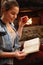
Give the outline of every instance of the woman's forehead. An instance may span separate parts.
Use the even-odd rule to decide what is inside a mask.
[[[13,7],[8,11],[13,12],[17,12],[18,13],[19,12],[19,8],[17,7]]]

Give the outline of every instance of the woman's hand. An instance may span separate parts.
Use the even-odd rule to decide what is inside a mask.
[[[19,22],[19,26],[22,27],[25,25],[26,25],[26,23],[28,20],[29,19],[28,16],[24,16],[20,18]]]
[[[21,51],[15,51],[15,57],[20,60],[24,59],[27,55],[27,54]]]

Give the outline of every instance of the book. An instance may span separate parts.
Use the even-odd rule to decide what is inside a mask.
[[[40,39],[38,38],[33,38],[35,39],[28,40],[24,42],[23,48],[22,52],[23,51],[26,53],[31,53],[38,52],[40,47]]]

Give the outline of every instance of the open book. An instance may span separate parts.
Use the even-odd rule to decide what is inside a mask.
[[[39,51],[40,43],[40,39],[38,38],[33,38],[35,39],[28,40],[24,42],[24,49],[21,51],[24,51],[26,53],[33,53]]]

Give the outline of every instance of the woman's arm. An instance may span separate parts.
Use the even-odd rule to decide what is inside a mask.
[[[11,58],[15,57],[15,52],[0,52],[0,58]]]
[[[0,58],[14,58],[14,57],[20,60],[25,58],[27,54],[21,51],[17,51],[13,52],[1,52],[0,54]]]
[[[26,23],[29,18],[28,18],[28,16],[24,16],[20,18],[20,20],[19,20],[18,34],[20,38],[21,38],[22,35],[22,31],[23,31],[24,26],[26,25]],[[23,23],[23,19],[25,19]],[[25,18],[26,18],[26,19]]]
[[[24,27],[19,26],[18,30],[17,33],[18,31],[18,35],[21,39],[23,28]]]

